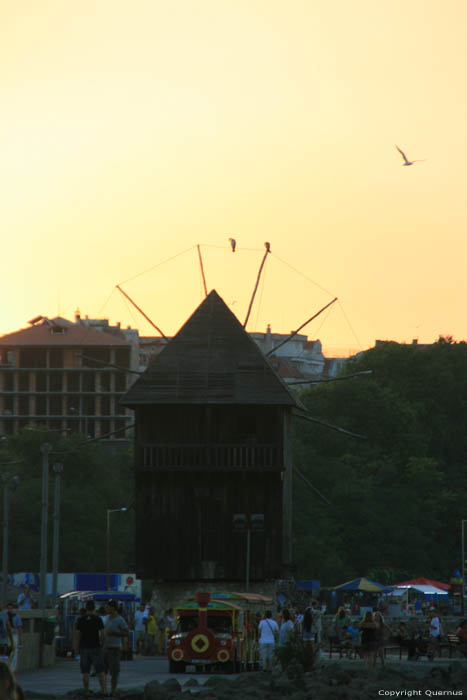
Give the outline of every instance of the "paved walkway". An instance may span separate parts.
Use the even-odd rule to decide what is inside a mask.
[[[17,679],[24,690],[44,693],[49,692],[55,694],[65,694],[73,690],[82,689],[82,679],[80,671],[79,662],[70,658],[57,658],[55,667],[25,672],[17,674]],[[118,689],[123,690],[144,688],[145,684],[152,680],[163,682],[174,675],[168,674],[168,661],[163,657],[149,657],[135,656],[132,661],[122,661]],[[176,676],[181,684],[185,682],[190,678],[196,678],[200,682],[204,681],[210,676],[202,674],[187,674]],[[90,677],[90,690],[96,693],[99,689],[98,678]]]
[[[61,695],[70,691],[82,689],[82,682],[79,664],[76,660],[69,658],[57,658],[55,667],[36,670],[17,674],[18,680],[24,690]],[[121,672],[119,682],[119,690],[143,689],[146,683],[152,680],[157,680],[162,683],[169,678],[176,678],[183,685],[189,678],[196,678],[200,684],[208,679],[210,674],[190,673],[174,675],[168,673],[168,660],[162,656],[151,657],[135,656],[133,660],[121,662]],[[422,667],[428,671],[431,666],[451,663],[448,658],[436,659],[432,662],[422,658],[418,662],[408,661],[404,658],[400,661],[398,656],[387,655],[387,665],[394,668],[409,664],[420,669]],[[321,663],[337,662],[347,667],[364,664],[361,660],[340,660],[335,654],[329,661],[329,654],[325,653],[320,659]],[[99,689],[98,678],[90,678],[90,690],[96,693]],[[229,678],[236,677],[230,674]]]

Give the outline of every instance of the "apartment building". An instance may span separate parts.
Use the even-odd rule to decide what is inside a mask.
[[[132,411],[121,406],[120,399],[166,344],[166,340],[160,337],[140,336],[137,329],[121,328],[119,324],[112,326],[107,319],[91,319],[76,312],[74,322],[60,317],[50,319],[39,315],[28,323],[28,327],[0,337],[0,435],[13,434],[26,427],[46,426],[66,434],[79,432],[91,438],[100,437],[119,431],[108,438],[114,441],[128,440],[131,436],[123,429],[134,421]],[[342,358],[325,358],[319,340],[308,340],[307,335],[299,334],[268,357],[272,366],[286,384],[298,389],[304,388],[301,380],[317,380],[334,376],[346,360]],[[269,325],[266,332],[249,334],[265,355],[288,338],[287,334],[272,333]]]
[[[126,371],[138,367],[138,332],[131,329],[122,332],[119,326],[110,326],[107,320],[83,319],[77,314],[74,322],[59,317],[51,319],[39,316],[31,320],[28,327],[0,337],[0,434],[14,434],[24,427],[46,426],[64,434],[79,432],[91,437],[100,437],[116,431],[123,431],[108,437],[114,440],[129,439],[123,429],[132,422],[132,413],[120,405],[120,399],[137,375]]]

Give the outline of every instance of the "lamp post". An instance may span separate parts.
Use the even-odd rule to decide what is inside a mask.
[[[123,508],[111,509],[107,509],[107,517],[106,540],[106,590],[110,590],[110,514],[116,512],[128,511],[127,507],[121,507]]]
[[[19,476],[13,476],[7,472],[2,474],[1,478],[3,485],[3,542],[2,565],[2,576],[1,599],[2,608],[6,605],[7,592],[8,564],[8,539],[9,517],[9,483],[12,482],[15,486],[19,481]]]
[[[467,569],[465,555],[465,543],[464,528],[464,524],[467,523],[467,519],[462,519],[461,522],[461,570],[460,568],[461,574],[461,612],[463,617],[465,613],[465,599],[467,591],[467,587],[466,580]]]
[[[250,576],[251,543],[251,533],[254,532],[259,533],[264,531],[264,514],[253,514],[249,515],[245,514],[233,514],[233,528],[234,532],[242,533],[246,533],[246,555],[245,580],[246,592],[249,592]]]
[[[63,464],[59,463],[55,463],[53,466],[53,470],[55,474],[55,502],[54,515],[53,538],[52,572],[52,606],[56,607],[58,569],[59,549],[59,537],[60,515],[60,486],[61,474],[63,470]]]
[[[42,479],[42,505],[41,528],[41,545],[40,568],[40,588],[39,607],[44,610],[46,603],[46,586],[47,564],[47,539],[48,517],[48,502],[49,454],[52,448],[48,442],[41,445],[41,451],[43,456]]]

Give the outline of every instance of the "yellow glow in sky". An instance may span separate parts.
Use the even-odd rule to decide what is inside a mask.
[[[0,76],[0,211],[2,230],[2,256],[0,333],[14,331],[38,314],[73,316],[74,310],[139,327],[142,333],[154,333],[113,287],[151,267],[155,268],[122,286],[166,334],[174,333],[203,298],[196,246],[201,243],[208,286],[217,290],[243,322],[267,240],[272,248],[247,329],[285,332],[295,328],[336,295],[341,303],[303,331],[329,348],[366,348],[377,338],[431,342],[444,333],[465,340],[466,255],[467,93],[465,88],[467,4],[462,0],[287,0],[176,0],[172,3],[155,0],[3,0],[1,7]],[[404,168],[395,143],[412,159],[428,159]],[[187,249],[192,249],[158,268],[158,263]],[[237,238],[237,253],[230,253],[229,236]]]

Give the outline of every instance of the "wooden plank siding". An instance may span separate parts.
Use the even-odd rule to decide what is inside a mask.
[[[293,407],[300,405],[222,299],[213,290],[127,393],[121,403],[135,410],[136,562],[137,576],[158,581],[194,581],[207,580],[246,581],[246,534],[233,533],[233,514],[264,514],[264,532],[251,534],[251,581],[279,578],[290,558],[291,504],[290,415]]]
[[[233,532],[233,515],[237,513],[264,513],[265,532],[251,534],[251,562],[250,577],[251,581],[279,578],[282,562],[282,501],[281,473],[268,472],[260,474],[247,472],[221,473],[163,471],[156,473],[138,471],[136,478],[137,512],[141,515],[137,520],[136,556],[139,577],[166,581],[215,580],[245,581],[246,559],[246,534]]]

